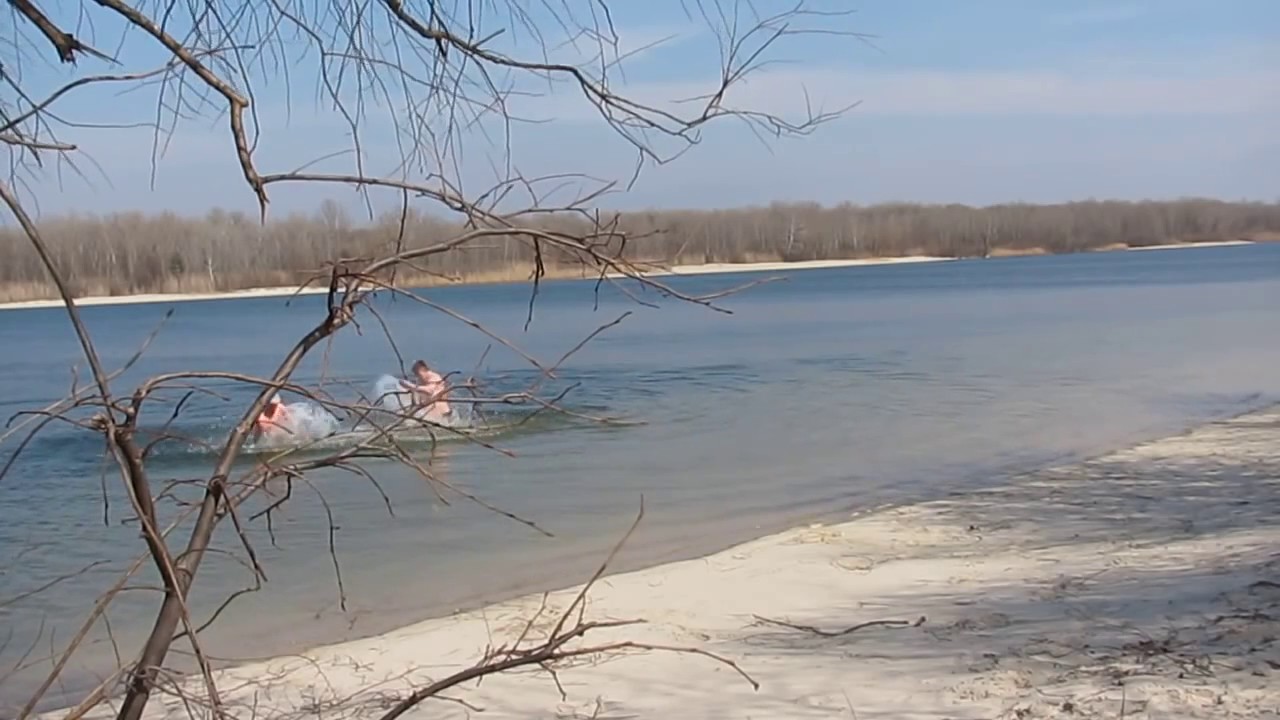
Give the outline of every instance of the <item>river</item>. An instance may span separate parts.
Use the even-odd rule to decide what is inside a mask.
[[[276,546],[260,528],[253,535],[269,581],[223,616],[205,645],[215,656],[245,658],[295,651],[322,642],[382,632],[417,620],[524,592],[579,583],[627,527],[644,497],[647,517],[617,565],[626,568],[700,555],[788,525],[964,490],[1006,475],[1157,436],[1280,399],[1280,244],[977,260],[800,271],[720,301],[732,315],[646,294],[661,307],[640,306],[618,291],[572,280],[544,283],[526,333],[527,284],[444,288],[426,294],[550,363],[602,324],[633,311],[570,358],[558,383],[581,383],[564,400],[576,412],[625,416],[644,425],[614,427],[542,418],[492,441],[514,455],[451,442],[432,465],[442,478],[553,532],[552,538],[454,496],[445,506],[414,472],[385,461],[367,465],[395,508],[393,516],[369,481],[337,471],[317,472],[275,519]],[[28,446],[0,487],[0,602],[96,562],[103,563],[28,600],[0,607],[0,675],[28,651],[37,659],[70,636],[98,594],[142,548],[135,526],[120,523],[125,501],[118,476],[105,475],[101,440],[85,430],[54,424]],[[264,374],[319,315],[324,298],[312,296],[86,307],[83,313],[108,366],[123,364],[171,307],[175,311],[137,365],[116,382],[122,391],[153,373],[189,368]],[[0,409],[6,417],[65,395],[80,357],[61,309],[0,311]],[[472,328],[421,305],[383,299],[376,304],[404,354],[516,388],[538,376],[525,360]],[[380,373],[398,373],[395,354],[371,315],[358,333],[348,332],[304,366],[298,378],[305,384],[339,380],[366,389]],[[227,382],[214,382],[212,395],[193,398],[174,427],[212,441],[250,394]],[[122,652],[134,653],[160,597],[148,589],[122,594],[109,618]],[[246,568],[216,554],[201,568],[194,610],[203,618],[226,593],[252,582]],[[66,675],[68,692],[82,688],[114,661],[102,630]],[[188,450],[157,451],[152,472],[160,479],[197,477],[211,457]],[[706,293],[763,277],[740,274],[667,278],[681,292]],[[48,661],[0,684],[0,710],[21,699]],[[341,610],[330,542],[330,525],[321,494],[336,520],[332,539],[347,602]],[[0,463],[15,451],[19,434],[0,445]],[[217,545],[235,551],[235,536],[225,533]],[[171,407],[156,407],[153,425],[164,421]]]

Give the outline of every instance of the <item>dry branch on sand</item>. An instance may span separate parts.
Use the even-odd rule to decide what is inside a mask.
[[[119,667],[76,703],[67,720],[113,708],[118,720],[137,720],[157,696],[178,704],[191,717],[227,717],[245,710],[229,706],[203,642],[240,593],[227,596],[209,619],[194,616],[189,594],[205,557],[232,552],[262,584],[268,577],[251,540],[250,525],[271,525],[272,515],[317,468],[340,468],[378,484],[362,462],[372,457],[393,459],[417,472],[439,497],[460,496],[536,528],[534,524],[449,484],[397,440],[394,431],[420,420],[400,412],[390,426],[351,447],[308,460],[287,452],[237,465],[256,418],[274,392],[287,388],[330,410],[359,415],[371,407],[294,381],[300,363],[344,330],[376,325],[395,344],[371,300],[380,291],[420,302],[424,310],[467,324],[519,353],[548,378],[582,343],[554,364],[543,364],[478,324],[402,286],[403,273],[430,271],[425,262],[500,238],[527,247],[533,270],[526,328],[548,265],[572,266],[642,303],[634,287],[710,308],[726,293],[692,297],[642,274],[626,251],[635,238],[589,205],[617,184],[606,182],[565,202],[549,203],[543,194],[566,178],[528,178],[511,171],[486,192],[467,193],[457,173],[467,131],[488,122],[507,128],[518,120],[508,107],[514,81],[559,84],[573,89],[638,157],[638,166],[672,160],[699,141],[702,129],[730,117],[772,136],[803,136],[840,113],[812,113],[794,121],[726,103],[729,89],[762,65],[778,42],[815,31],[830,35],[841,13],[812,12],[802,2],[766,17],[749,6],[699,2],[689,10],[710,24],[721,46],[719,77],[693,105],[647,104],[614,91],[608,79],[618,66],[618,39],[606,4],[480,3],[330,2],[219,2],[161,8],[122,0],[96,0],[81,7],[83,35],[70,33],[45,2],[12,0],[18,37],[0,66],[0,135],[14,172],[0,186],[2,198],[59,294],[89,370],[89,384],[21,422],[21,445],[55,421],[98,434],[129,502],[126,520],[140,535],[139,557],[100,598],[75,634],[47,657],[49,672],[17,713],[24,719],[35,711],[86,639],[144,568],[154,569],[162,598],[149,635],[139,648],[115,647]],[[84,123],[57,114],[62,98],[102,84],[153,91],[157,150],[176,125],[204,115],[226,123],[227,145],[265,221],[272,189],[288,184],[338,186],[400,198],[402,219],[395,235],[362,255],[335,251],[303,284],[326,287],[324,311],[267,375],[253,376],[224,371],[181,371],[150,378],[128,392],[115,387],[121,371],[109,369],[99,355],[64,266],[20,196],[23,178],[44,171],[47,158],[77,170],[83,160],[73,136]],[[340,172],[261,169],[256,100],[299,53],[316,67],[324,96],[352,142],[353,168]],[[568,659],[638,650],[661,650],[702,655],[737,669],[730,660],[696,649],[615,639],[594,646],[576,642],[595,630],[631,627],[632,621],[588,621],[585,591],[538,641],[534,616],[514,643],[496,645],[471,669],[418,686],[381,714],[389,719],[465,681],[527,665],[551,672]],[[214,448],[216,458],[202,479],[164,478],[149,462],[154,444],[175,439],[169,430],[191,396],[217,393],[206,384],[212,379],[247,386],[255,395]],[[168,58],[162,66],[109,75],[85,75],[51,88],[13,70],[46,52],[67,63],[130,65],[133,56]],[[401,146],[400,168],[390,176],[371,173],[361,150],[365,134],[387,132],[369,119],[372,104],[380,104]],[[422,242],[408,236],[404,220],[415,201],[452,212],[460,223],[449,237]],[[553,30],[589,38],[600,51],[598,62],[560,63],[545,58]],[[528,401],[536,412],[558,409],[559,395],[545,396],[539,381],[523,392],[452,400],[471,403]],[[340,598],[341,574],[333,548],[334,512],[321,493]],[[219,527],[237,539],[235,551],[212,546]],[[521,58],[516,40],[531,40],[544,51]],[[155,438],[142,431],[149,419],[167,417]],[[185,655],[195,665],[190,675],[176,661]],[[661,152],[656,141],[674,141],[675,152]],[[115,58],[94,48],[120,47]],[[563,215],[573,223],[548,222]]]

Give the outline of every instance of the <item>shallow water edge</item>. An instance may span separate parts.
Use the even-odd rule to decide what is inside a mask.
[[[757,526],[755,533],[720,537],[713,541],[704,541],[697,552],[674,548],[619,555],[601,578],[601,584],[613,577],[644,572],[661,572],[663,568],[692,560],[705,560],[742,546],[758,544],[776,536],[787,535],[821,526],[833,525],[894,510],[927,504],[937,500],[917,499],[849,510],[814,513],[802,519]],[[539,587],[514,587],[476,597],[473,601],[448,612],[432,613],[381,632],[353,635],[336,642],[321,643],[296,652],[267,657],[251,657],[214,661],[213,667],[221,672],[263,663],[288,663],[290,658],[308,657],[318,654],[329,655],[339,645],[368,644],[383,637],[390,646],[415,628],[450,617],[474,614],[501,616],[503,606],[537,604],[537,597],[545,593],[556,594],[574,590],[587,580],[589,573],[578,573],[579,577],[564,573],[546,579]],[[1157,435],[1130,438],[1123,442],[1089,452],[1060,457],[1032,467],[1011,468],[1008,472],[995,473],[963,490],[955,489],[943,494],[953,498],[982,493],[991,489],[1014,486],[1020,478],[1061,469],[1068,471],[1101,458],[1194,434],[1204,429],[1230,422],[1246,421],[1253,416],[1263,417],[1280,411],[1280,402],[1262,401],[1243,408],[1221,413],[1207,420],[1185,424],[1180,428]],[[46,717],[52,719],[69,710],[76,699],[67,694],[51,696],[38,710]],[[582,559],[592,568],[598,567],[610,551],[607,547]]]

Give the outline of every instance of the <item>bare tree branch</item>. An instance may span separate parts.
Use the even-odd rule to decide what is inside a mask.
[[[392,461],[414,472],[442,502],[458,497],[546,536],[540,524],[441,477],[436,442],[453,437],[492,451],[511,454],[499,443],[431,414],[446,402],[483,418],[485,407],[516,416],[512,428],[548,411],[586,422],[623,424],[564,405],[575,383],[556,391],[557,371],[586,345],[629,315],[624,312],[548,362],[454,307],[406,287],[406,274],[448,276],[447,259],[496,247],[528,263],[531,285],[525,329],[547,274],[571,269],[644,305],[647,293],[729,313],[715,302],[733,291],[694,295],[654,278],[630,250],[634,241],[658,233],[626,230],[618,217],[591,207],[620,183],[566,172],[537,178],[518,172],[510,151],[520,103],[537,95],[531,86],[573,91],[638,157],[636,172],[647,162],[668,163],[696,144],[712,121],[731,117],[774,137],[803,136],[839,114],[811,111],[798,121],[726,104],[730,88],[768,64],[767,55],[784,37],[833,32],[831,15],[810,13],[802,3],[772,15],[699,5],[721,44],[721,65],[706,94],[694,104],[629,97],[611,81],[625,58],[609,3],[464,3],[350,0],[174,3],[96,0],[79,5],[85,42],[56,24],[65,8],[31,0],[9,0],[20,22],[12,45],[0,48],[0,150],[9,154],[11,174],[0,195],[63,304],[93,383],[33,412],[0,438],[22,437],[0,475],[20,471],[16,456],[33,452],[32,439],[54,426],[96,434],[128,503],[119,522],[139,534],[143,551],[96,602],[67,644],[49,652],[50,670],[18,715],[28,718],[101,622],[118,666],[69,710],[73,720],[101,705],[123,685],[118,720],[138,720],[156,693],[172,694],[190,713],[224,717],[231,688],[221,686],[204,644],[242,595],[264,587],[269,573],[254,541],[256,527],[276,542],[273,514],[293,499],[295,482],[315,490],[325,518],[338,605],[345,610],[348,591],[338,550],[338,509],[308,477],[326,467],[362,478],[394,516],[394,507],[369,460]],[[183,138],[178,126],[199,121],[225,122],[230,138],[225,144],[259,209],[258,227],[233,216],[224,222],[245,236],[267,234],[268,186],[344,187],[361,193],[372,216],[375,193],[395,198],[395,213],[358,243],[330,245],[290,273],[288,281],[323,292],[324,310],[263,377],[220,368],[153,374],[122,393],[113,384],[143,356],[141,350],[114,372],[105,367],[76,301],[88,277],[45,239],[51,223],[38,223],[20,201],[21,171],[44,180],[47,156],[79,173],[85,129],[150,128],[152,183],[163,152]],[[393,333],[372,303],[380,296],[412,302],[422,312],[477,332],[489,347],[504,347],[538,371],[526,387],[485,393],[483,380],[442,378],[446,391],[406,409],[385,398],[350,397],[324,366],[317,384],[296,377],[304,361],[343,332],[363,333],[371,315],[403,366]],[[569,659],[637,651],[679,652],[711,658],[756,683],[731,659],[700,650],[617,639],[593,645],[577,642],[597,630],[628,627],[638,621],[588,621],[585,598],[644,516],[643,502],[635,523],[541,640],[534,640],[533,619],[514,644],[492,647],[473,668],[414,689],[383,714],[389,720],[468,680],[527,665],[555,673]],[[342,127],[350,170],[318,169],[333,153],[290,171],[266,167],[262,133],[264,96],[292,111],[292,74],[299,65],[316,74],[318,94]],[[258,421],[270,397],[288,391],[347,425],[335,447],[287,426],[272,443],[260,443]],[[113,33],[121,66],[147,58],[141,70],[53,79],[46,88],[23,69],[49,49],[65,65],[84,55],[117,63],[87,43],[106,47]],[[232,274],[180,232],[169,232],[170,255],[148,254],[151,275],[203,273],[212,290]],[[163,593],[144,642],[121,652],[106,609],[135,590]],[[64,100],[117,86],[152,100],[136,123],[106,111],[77,118],[63,116]],[[202,590],[201,623],[193,617],[193,584],[208,554],[230,559],[253,578],[243,590]],[[221,401],[235,419],[214,440],[189,438],[179,421],[193,403]],[[166,475],[162,449],[176,441],[198,445],[207,464],[198,475]],[[467,149],[488,144],[503,156],[487,159],[496,181],[478,192],[462,179],[479,162]],[[371,135],[396,148],[391,171],[376,172],[365,153]],[[78,259],[115,252],[101,234],[76,240]],[[418,204],[453,214],[432,236],[416,232],[427,221]],[[11,599],[14,608],[71,581],[68,573]],[[575,61],[559,57],[578,45],[594,45],[595,56]],[[348,227],[342,211],[320,208],[331,228]],[[433,453],[428,458],[411,451],[411,439],[426,436]],[[149,561],[159,580],[132,580]],[[664,154],[654,138],[674,140],[681,149]],[[812,16],[828,27],[809,31],[798,23]],[[576,181],[589,187],[557,200]],[[178,669],[183,659],[196,661],[194,674]],[[215,546],[220,527],[231,541]],[[27,655],[46,637],[42,627]]]

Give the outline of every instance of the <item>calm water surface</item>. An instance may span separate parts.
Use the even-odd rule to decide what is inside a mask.
[[[534,589],[549,589],[580,581],[627,526],[644,495],[647,517],[619,568],[700,554],[803,520],[837,517],[887,503],[924,499],[997,480],[1009,473],[1174,431],[1199,421],[1280,400],[1280,244],[804,271],[725,300],[732,316],[668,300],[655,310],[580,281],[545,284],[529,332],[523,332],[527,286],[448,288],[430,295],[550,362],[627,309],[634,313],[571,358],[562,381],[582,383],[565,401],[572,408],[645,420],[642,426],[609,428],[541,419],[497,442],[516,457],[455,443],[434,461],[442,477],[555,533],[551,539],[456,498],[446,507],[413,474],[386,462],[368,466],[395,506],[394,517],[368,481],[333,471],[316,473],[275,521],[277,547],[263,532],[254,533],[269,581],[224,618],[205,648],[219,656],[241,658],[299,650],[309,644],[380,632],[424,617]],[[53,424],[27,447],[0,486],[0,602],[99,560],[105,563],[31,600],[0,607],[0,676],[26,653],[35,660],[75,632],[81,616],[141,547],[134,527],[119,522],[125,499],[92,434]],[[195,368],[265,374],[321,311],[321,297],[84,308],[84,315],[109,366],[125,362],[171,306],[175,312],[139,364],[119,381],[121,390],[156,372]],[[65,394],[79,356],[65,316],[58,310],[0,312],[0,409],[5,416],[39,407]],[[491,340],[455,321],[403,301],[378,305],[405,353],[470,373]],[[303,369],[303,382],[336,377],[365,389],[379,374],[397,372],[396,356],[375,323],[365,322],[363,335],[347,333]],[[230,425],[249,393],[225,383],[211,385],[224,398],[194,397],[174,428],[210,440]],[[123,596],[110,616],[114,637],[132,654],[160,599],[154,592],[138,588]],[[204,618],[216,599],[253,581],[244,567],[213,554],[198,576],[196,610]],[[516,354],[495,345],[476,373],[513,389],[536,375]],[[159,478],[188,478],[208,470],[209,458],[194,451],[160,449],[152,467]],[[68,690],[82,687],[113,660],[102,633],[67,674]],[[682,277],[671,282],[683,292],[710,292],[760,275]],[[0,684],[0,709],[17,700],[48,662]],[[333,535],[347,608],[340,609],[322,493],[340,528]],[[14,453],[19,436],[0,444],[0,463]],[[163,424],[170,409],[157,406],[147,423]],[[220,548],[235,549],[235,537],[221,537]]]

